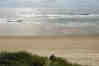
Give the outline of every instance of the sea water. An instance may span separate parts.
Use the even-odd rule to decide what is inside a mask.
[[[49,35],[55,36],[64,35],[62,36],[67,35],[67,36],[70,35],[98,35],[99,33],[99,15],[94,10],[79,10],[81,11],[77,10],[69,9],[49,8],[9,8],[8,10],[10,14],[12,9],[12,13],[14,13],[14,17],[11,13],[11,15],[7,14],[1,14],[4,16],[0,16],[3,18],[0,18],[0,23],[1,23],[0,25],[1,29],[3,28],[6,30],[2,30],[0,31],[0,35],[11,35],[9,34],[14,35],[33,36],[37,35],[35,36],[42,36],[40,35],[45,36],[43,35],[51,36]],[[5,10],[4,8],[3,10]],[[35,28],[34,26],[35,24]]]

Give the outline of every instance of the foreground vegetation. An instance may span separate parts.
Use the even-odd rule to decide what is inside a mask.
[[[29,53],[25,52],[1,52],[0,55],[0,66],[82,66],[79,64],[73,64],[69,62],[65,59],[60,57],[57,57],[53,60],[49,60],[48,57],[44,57],[36,55],[33,55]]]

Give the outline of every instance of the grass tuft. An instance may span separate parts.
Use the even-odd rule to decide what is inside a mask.
[[[32,53],[22,52],[1,52],[0,55],[0,66],[82,66],[79,64],[73,64],[69,62],[65,59],[60,57],[56,57],[54,61],[48,60],[48,57],[46,57],[35,55],[30,54]]]

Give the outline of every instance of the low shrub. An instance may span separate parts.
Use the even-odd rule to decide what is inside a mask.
[[[65,59],[61,57],[56,57],[56,60],[54,62],[50,62],[50,66],[82,66],[79,64],[73,64],[69,62]]]
[[[29,53],[25,52],[1,52],[0,55],[0,66],[82,66],[78,64],[73,64],[69,62],[65,59],[60,57],[56,57],[56,59],[54,61],[48,60],[48,57],[44,57],[36,55],[33,55]]]
[[[8,52],[1,52],[0,55],[0,66],[43,66],[45,62],[45,59],[42,59],[44,58],[36,55],[33,55],[29,53],[25,52],[12,52],[14,53]]]

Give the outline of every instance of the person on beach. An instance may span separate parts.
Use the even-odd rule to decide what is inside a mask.
[[[50,61],[55,61],[56,59],[56,58],[55,54],[52,54],[49,58]]]

